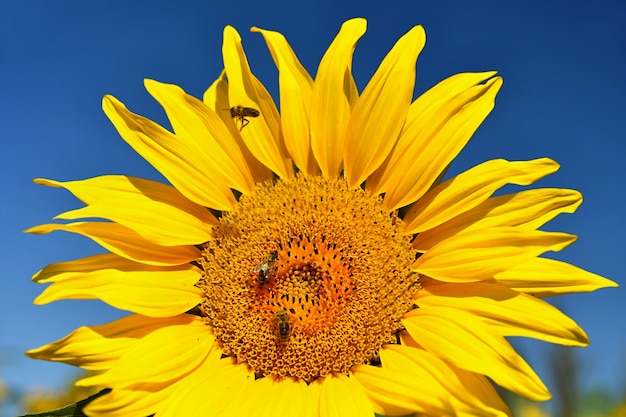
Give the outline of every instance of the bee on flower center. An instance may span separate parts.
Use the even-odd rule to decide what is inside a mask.
[[[257,281],[260,288],[269,281],[270,277],[274,274],[275,270],[275,264],[278,259],[278,251],[273,251],[268,255],[259,263],[253,268],[253,273],[257,273]]]
[[[247,107],[239,106],[235,106],[230,108],[230,113],[232,118],[236,120],[241,122],[240,132],[249,122],[248,117],[258,117],[261,113],[256,109]]]
[[[288,320],[288,315],[286,310],[282,309],[276,313],[276,318],[278,322],[277,329],[278,336],[281,342],[285,344],[288,340],[291,332],[291,326]]]

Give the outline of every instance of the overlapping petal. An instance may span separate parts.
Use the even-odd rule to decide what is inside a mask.
[[[156,330],[168,326],[190,324],[199,319],[190,315],[184,315],[162,318],[152,318],[139,315],[131,315],[107,324],[98,326],[82,326],[63,338],[38,348],[27,351],[27,355],[32,358],[60,362],[81,367],[88,370],[105,370],[111,368],[125,352],[133,346],[137,341]]]
[[[94,270],[67,272],[48,278],[54,283],[48,287],[34,300],[34,304],[44,304],[63,299],[98,299],[118,309],[130,311],[150,317],[167,317],[184,313],[200,303],[204,296],[204,292],[194,285],[201,277],[200,273],[188,263],[186,268],[155,270],[135,270],[134,266],[127,270],[122,265]]]
[[[485,162],[454,177],[435,187],[412,206],[404,218],[404,229],[407,234],[422,232],[433,228],[475,207],[487,199],[499,188],[507,184],[528,185],[558,170],[559,166],[556,162],[548,158],[541,158],[536,160],[511,162],[502,159],[498,159]]]
[[[182,380],[177,383],[169,399],[158,411],[158,415],[162,417],[177,417],[183,415],[187,417],[201,417],[206,416],[208,409],[214,415],[222,415],[223,410],[233,403],[240,403],[237,399],[247,380],[254,379],[253,375],[249,372],[243,364],[237,365],[234,358],[221,358],[221,351],[215,348],[197,369]]]
[[[415,271],[441,281],[450,282],[476,282],[491,278],[496,274],[536,257],[547,251],[557,251],[561,250],[576,240],[576,236],[562,233],[518,229],[514,227],[494,227],[494,228],[474,230],[454,236],[438,244],[417,259],[412,267]]]
[[[416,60],[425,44],[426,38],[424,30],[421,26],[416,26],[401,37],[384,59],[368,84],[354,105],[348,123],[343,152],[345,176],[349,186],[357,187],[373,172],[377,169],[387,156],[395,143],[405,121],[414,90]]]
[[[213,348],[214,344],[214,338],[208,331],[201,318],[195,317],[193,322],[184,324],[163,327],[152,332],[142,338],[123,354],[113,367],[103,373],[82,379],[77,382],[77,386],[110,386],[123,389],[131,388],[135,385],[150,384],[172,383],[180,379],[200,365]]]
[[[488,376],[501,386],[531,400],[543,401],[551,398],[548,390],[527,363],[521,358],[504,338],[491,331],[488,326],[470,313],[450,308],[436,307],[416,309],[406,314],[402,321],[411,337],[427,350],[459,368]]]
[[[183,89],[175,85],[162,83],[152,80],[146,79],[144,83],[147,90],[163,107],[174,130],[177,139],[184,142],[194,154],[204,159],[214,173],[218,174],[228,186],[244,193],[250,193],[254,187],[254,182],[251,174],[246,165],[242,154],[236,142],[221,118],[201,101],[185,93]]]
[[[422,413],[426,415],[453,415],[454,411],[447,394],[441,391],[440,387],[428,384],[429,380],[408,377],[405,372],[401,371],[367,365],[359,365],[352,368],[352,375],[361,386],[368,396],[373,404],[376,414],[400,416],[415,413]]]
[[[345,22],[324,55],[318,68],[313,88],[310,117],[311,143],[313,153],[320,167],[322,174],[327,177],[338,177],[343,167],[344,144],[345,136],[352,107],[358,98],[358,92],[351,72],[352,56],[356,43],[366,30],[366,21],[360,17]]]
[[[510,288],[539,297],[545,297],[563,294],[595,291],[600,288],[617,287],[618,283],[565,262],[544,258],[535,258],[498,273],[494,275],[495,281]]]
[[[364,391],[354,378],[339,374],[326,376],[321,383],[319,406],[319,417],[325,417],[338,416],[361,417],[372,416],[374,412],[371,402]]]
[[[195,246],[162,246],[148,241],[132,230],[124,226],[115,223],[93,222],[77,222],[68,224],[45,224],[30,228],[25,232],[37,234],[45,234],[55,231],[65,231],[82,235],[91,239],[106,249],[118,255],[130,260],[151,265],[180,265],[197,259],[201,253]]]
[[[172,183],[172,185],[188,198],[200,205],[218,210],[231,210],[236,201],[230,188],[217,171],[214,172],[208,161],[199,154],[195,154],[190,146],[162,127],[150,120],[129,111],[123,103],[111,96],[104,96],[103,101],[103,110],[117,129],[121,137],[138,153],[151,164]]]
[[[569,346],[586,346],[589,342],[587,335],[575,322],[550,304],[531,296],[510,289],[505,286],[489,283],[453,284],[442,283],[438,285],[425,285],[423,290],[417,294],[416,302],[419,306],[430,307],[448,307],[471,313],[480,318],[502,336],[524,336]]]
[[[280,119],[285,145],[296,165],[303,172],[313,175],[319,173],[319,167],[313,155],[310,143],[310,130],[309,126],[310,108],[313,86],[313,80],[306,70],[299,61],[283,35],[277,32],[265,30],[253,27],[251,31],[261,33],[267,44],[279,72],[279,79],[281,111]]]
[[[255,183],[264,182],[272,179],[274,175],[272,171],[260,162],[252,153],[245,144],[240,134],[239,127],[234,124],[230,112],[230,105],[228,95],[228,82],[225,77],[225,71],[222,71],[218,79],[213,82],[205,92],[203,96],[203,102],[220,117],[230,132],[232,137],[241,151],[246,165],[254,179]]]
[[[241,42],[241,38],[233,27],[227,26],[224,30],[223,56],[225,69],[229,82],[228,90],[230,107],[253,108],[261,113],[244,127],[240,127],[240,133],[246,145],[258,160],[273,171],[281,178],[291,178],[293,174],[293,169],[290,157],[283,140],[280,127],[280,116],[271,96],[263,86],[251,73]]]
[[[451,366],[433,354],[420,348],[403,345],[385,345],[380,353],[382,364],[386,368],[405,373],[407,378],[422,379],[436,385],[441,385],[441,395],[448,398],[452,405],[456,415],[493,416],[505,416],[510,415],[510,411],[488,381],[483,377]],[[468,379],[473,380],[471,384],[466,383]]]
[[[108,393],[88,403],[82,411],[90,417],[116,417],[143,416],[160,408],[169,401],[169,397],[174,389],[175,385],[163,384],[142,384],[129,389],[115,389]]]
[[[524,191],[490,198],[477,206],[463,213],[440,225],[419,234],[412,242],[413,247],[420,251],[426,251],[432,248],[435,244],[459,233],[467,231],[493,227],[504,226],[516,227],[522,229],[536,229],[561,213],[573,213],[582,202],[582,195],[578,192],[573,190],[548,188]]]
[[[236,417],[246,415],[251,415],[267,417],[312,416],[319,416],[319,390],[316,386],[309,387],[304,381],[291,378],[277,379],[272,377],[255,379],[251,373],[246,381],[238,381],[237,394],[220,415],[226,417]],[[239,398],[245,398],[245,401],[238,401]]]
[[[383,208],[390,210],[409,204],[421,198],[464,146],[483,120],[493,108],[495,96],[502,84],[502,80],[498,77],[487,80],[496,72],[465,73],[452,76],[438,84],[419,97],[411,104],[401,133],[389,156],[378,170],[367,179],[367,187],[375,193],[385,193]]]
[[[62,182],[38,178],[34,182],[44,185],[65,188],[89,206],[63,213],[54,218],[73,220],[83,218],[102,218],[116,222],[133,230],[146,239],[160,245],[167,246],[201,244],[212,238],[212,227],[217,224],[217,219],[204,207],[198,205],[189,200],[173,187],[153,181],[138,178],[115,175],[108,175],[77,181]]]

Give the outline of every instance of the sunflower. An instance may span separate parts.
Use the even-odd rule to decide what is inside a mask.
[[[171,123],[172,131],[130,111],[114,97],[104,96],[103,109],[125,141],[165,176],[171,185],[133,177],[108,175],[77,181],[34,180],[40,184],[67,189],[86,205],[56,216],[72,222],[35,226],[28,231],[41,234],[61,230],[89,237],[109,252],[47,266],[32,278],[39,283],[51,283],[35,301],[36,305],[62,299],[97,299],[133,314],[105,325],[81,327],[62,339],[28,352],[30,357],[68,363],[93,372],[77,385],[109,387],[112,391],[90,403],[84,411],[91,416],[235,416],[246,415],[289,416],[357,416],[421,414],[432,415],[510,415],[491,382],[532,400],[547,400],[550,396],[544,384],[507,341],[506,336],[525,336],[570,346],[588,345],[588,338],[577,324],[541,298],[558,294],[589,291],[617,284],[569,264],[538,256],[563,249],[576,239],[574,235],[537,230],[561,212],[572,213],[582,201],[580,193],[566,189],[542,188],[492,196],[504,184],[529,185],[558,169],[558,163],[546,158],[527,161],[490,160],[443,181],[448,166],[491,110],[503,80],[493,72],[463,73],[447,78],[412,102],[416,60],[426,41],[422,26],[414,26],[393,47],[360,94],[351,75],[352,52],[367,26],[364,19],[347,20],[321,60],[315,80],[307,73],[281,33],[259,29],[279,70],[280,112],[263,84],[251,73],[238,32],[226,26],[223,47],[224,71],[199,100],[173,85],[146,79],[145,88],[162,105]]]

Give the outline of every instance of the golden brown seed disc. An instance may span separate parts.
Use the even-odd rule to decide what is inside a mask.
[[[252,194],[242,196],[235,210],[224,215],[215,231],[215,239],[205,244],[201,261],[205,277],[197,284],[207,295],[201,307],[217,340],[221,342],[225,354],[236,357],[239,362],[246,363],[260,376],[296,377],[307,381],[336,372],[347,374],[351,366],[375,361],[382,344],[397,342],[396,334],[402,328],[400,319],[412,306],[412,300],[419,287],[419,276],[409,270],[416,256],[408,237],[401,234],[397,215],[381,210],[381,199],[361,189],[350,190],[344,180],[299,176],[294,179],[259,185]],[[261,270],[268,275],[259,280]]]

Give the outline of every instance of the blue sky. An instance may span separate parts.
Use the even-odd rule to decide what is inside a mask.
[[[2,146],[0,169],[6,185],[2,188],[0,258],[3,267],[0,285],[0,378],[21,389],[37,386],[59,386],[75,372],[72,367],[27,359],[22,351],[58,339],[80,325],[105,323],[124,314],[96,301],[64,301],[45,306],[31,305],[42,287],[30,282],[31,275],[47,264],[101,252],[98,246],[85,239],[60,232],[45,236],[23,235],[23,229],[50,221],[55,214],[81,206],[69,193],[32,184],[34,176],[67,181],[111,173],[161,179],[160,175],[121,140],[100,109],[103,94],[113,94],[134,111],[165,123],[163,112],[143,88],[143,77],[176,84],[198,97],[222,70],[221,45],[223,27],[230,23],[240,31],[253,71],[277,98],[276,71],[260,35],[247,32],[251,25],[283,32],[307,69],[314,75],[321,56],[345,19],[358,16],[368,18],[368,31],[357,46],[353,67],[358,86],[362,89],[391,45],[416,23],[425,26],[428,42],[418,62],[416,95],[455,72],[497,70],[505,79],[494,110],[450,169],[454,174],[485,160],[502,157],[513,161],[548,156],[562,164],[559,172],[539,182],[540,186],[574,188],[582,192],[586,200],[575,215],[562,215],[544,229],[578,234],[580,240],[566,250],[553,256],[623,283],[624,260],[626,153],[626,1],[492,1],[321,1],[313,2],[261,1],[182,1],[60,0],[54,1],[17,0],[0,2],[0,119]],[[615,390],[626,385],[625,288],[557,298],[553,300],[587,330],[593,344],[576,352],[583,365],[583,383],[588,387],[608,385]],[[520,345],[530,362],[545,377],[547,344],[525,342]]]

